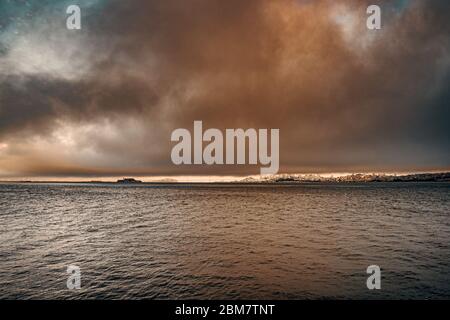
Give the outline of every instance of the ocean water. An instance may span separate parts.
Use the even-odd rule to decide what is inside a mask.
[[[165,185],[63,184],[0,184],[0,298],[5,299],[195,299],[450,299],[450,183],[369,183],[365,184],[313,184],[281,186]],[[368,265],[379,265],[381,269],[381,290],[368,290],[366,285]],[[68,265],[77,265],[81,271],[81,290],[68,290],[66,286]]]

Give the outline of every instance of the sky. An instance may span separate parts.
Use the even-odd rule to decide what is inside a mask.
[[[140,0],[87,0],[83,1],[1,0],[0,5],[0,178],[45,177],[77,177],[210,175],[217,177],[231,175],[248,175],[258,173],[260,166],[206,165],[174,165],[171,161],[171,132],[178,128],[192,129],[194,120],[202,120],[204,128],[280,128],[280,173],[448,171],[450,167],[450,89],[450,2],[446,0],[389,0],[382,1],[350,0],[226,0]],[[71,3],[81,7],[82,30],[66,30],[66,10]],[[368,30],[366,9],[369,4],[379,4],[382,14],[382,29]]]

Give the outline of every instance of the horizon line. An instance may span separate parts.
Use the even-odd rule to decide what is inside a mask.
[[[415,175],[424,175],[431,174],[435,175],[444,174],[450,174],[450,170],[431,170],[429,171],[393,172],[344,172],[322,173],[281,173],[270,175],[200,175],[146,176],[136,175],[104,176],[75,177],[73,176],[62,177],[54,176],[38,176],[8,177],[0,178],[0,183],[4,182],[9,183],[101,183],[116,183],[122,179],[134,179],[143,183],[231,183],[242,182],[246,183],[245,179],[250,179],[256,181],[264,181],[264,179],[288,177],[335,179],[360,175],[365,176],[405,177]]]

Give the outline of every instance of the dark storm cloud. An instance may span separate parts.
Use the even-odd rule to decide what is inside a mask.
[[[368,31],[365,26],[365,10],[370,1],[236,1],[203,0],[189,1],[133,1],[108,1],[100,10],[87,14],[80,34],[73,35],[64,30],[54,30],[60,37],[45,36],[30,29],[28,36],[49,43],[43,53],[49,55],[63,47],[65,56],[57,56],[44,67],[33,54],[20,60],[5,52],[0,60],[0,137],[6,143],[34,135],[51,135],[61,119],[76,125],[107,120],[121,135],[115,138],[97,131],[77,136],[73,152],[83,149],[95,150],[96,156],[84,155],[74,163],[57,169],[55,164],[47,164],[27,170],[27,163],[36,158],[35,153],[27,155],[26,147],[18,154],[25,163],[14,171],[30,174],[125,173],[147,174],[170,173],[244,173],[249,171],[225,167],[175,167],[170,165],[170,132],[177,127],[191,128],[194,120],[202,120],[205,127],[230,128],[280,128],[281,171],[390,170],[448,167],[450,163],[450,130],[447,124],[449,109],[450,22],[448,1],[379,1],[383,14],[383,28],[379,31]],[[8,49],[10,53],[29,48],[19,41]],[[136,120],[134,128],[123,125],[131,118]],[[8,169],[10,161],[5,160],[3,166]]]
[[[52,130],[52,123],[61,118],[69,118],[75,121],[86,121],[98,117],[116,117],[121,115],[125,112],[129,114],[137,114],[145,112],[145,106],[153,104],[157,96],[142,82],[131,78],[123,77],[120,83],[109,84],[94,80],[86,81],[50,80],[33,77],[27,79],[25,85],[14,85],[14,77],[10,77],[0,86],[0,103],[2,107],[0,121],[0,134],[17,133],[24,129],[28,129],[35,133],[47,133]]]

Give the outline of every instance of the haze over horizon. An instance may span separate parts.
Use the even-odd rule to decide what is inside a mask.
[[[260,166],[202,165],[177,167],[171,163],[171,132],[178,127],[192,130],[194,120],[202,120],[205,128],[280,128],[280,173],[393,172],[450,171],[450,87],[450,1],[405,0],[377,1],[382,10],[382,30],[366,29],[366,8],[372,1],[344,0],[340,1],[318,0],[237,1],[201,0],[190,2],[172,0],[158,1],[76,0],[82,11],[82,30],[67,30],[65,9],[74,1],[23,1],[1,1],[0,6],[0,179],[90,179],[94,177],[135,177],[208,176],[224,179],[229,176],[245,176],[257,173]]]

